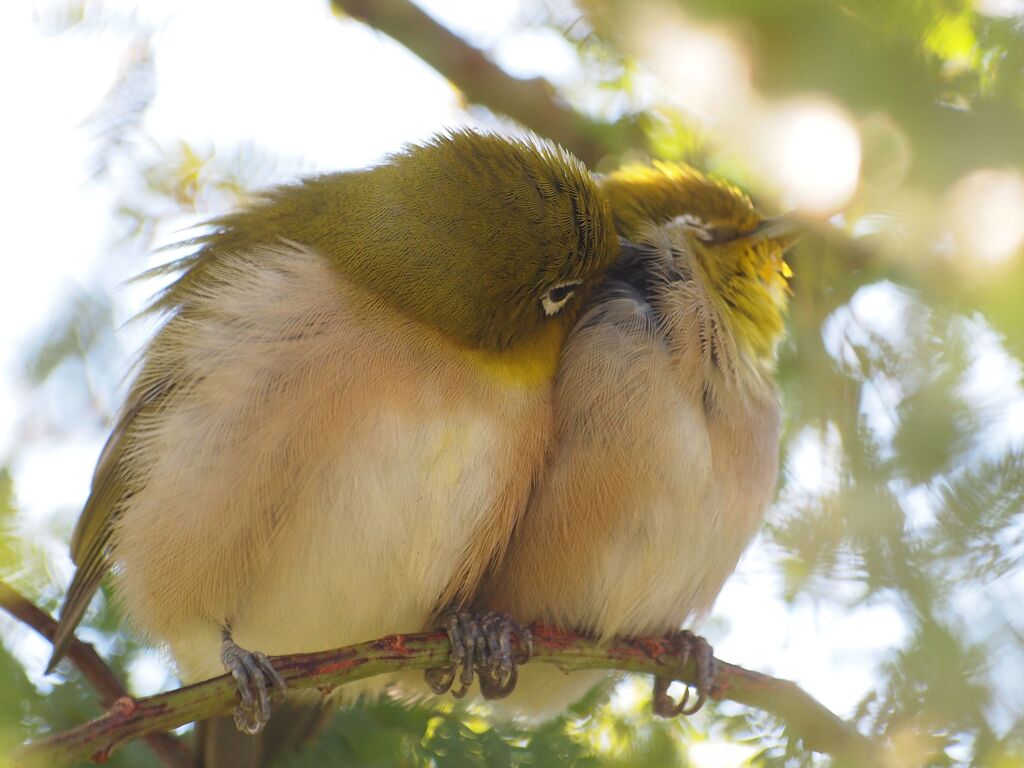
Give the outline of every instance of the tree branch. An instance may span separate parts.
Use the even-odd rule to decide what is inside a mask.
[[[120,681],[98,655],[92,645],[74,639],[68,649],[67,656],[96,692],[102,707],[116,707],[121,700],[131,700]],[[0,580],[0,608],[31,628],[52,643],[58,623],[49,615],[4,582]],[[157,732],[150,729],[144,736],[146,743],[163,765],[169,768],[191,768],[192,758],[186,746],[170,734]]]
[[[236,685],[228,674],[218,678],[143,699],[120,698],[104,716],[72,729],[26,745],[13,755],[15,765],[61,768],[83,760],[103,761],[119,746],[142,735],[172,729],[193,721],[228,712],[237,704]],[[712,697],[754,706],[780,718],[808,749],[832,754],[856,765],[882,765],[888,749],[864,736],[794,684],[718,661]],[[331,651],[275,657],[273,663],[292,689],[316,689],[325,695],[340,685],[378,675],[441,666],[448,662],[450,647],[445,633],[438,632],[412,635],[395,635]],[[535,630],[533,663],[551,663],[563,670],[606,669],[671,676],[692,684],[696,676],[693,661],[682,665],[671,644],[663,639],[624,640],[607,647],[576,633],[539,627]]]
[[[463,92],[469,102],[482,105],[495,112],[508,116],[542,136],[549,138],[567,148],[592,168],[603,156],[646,144],[646,138],[637,125],[631,122],[604,123],[586,117],[560,100],[553,85],[544,78],[520,79],[511,76],[491,61],[484,52],[468,44],[408,0],[332,0],[333,6],[348,15],[384,33],[405,47],[450,81]]]

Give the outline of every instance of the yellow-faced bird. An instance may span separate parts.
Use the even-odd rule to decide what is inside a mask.
[[[679,164],[626,168],[601,180],[601,192],[609,200],[618,233],[631,242],[601,288],[593,295],[568,340],[558,370],[555,401],[556,425],[550,464],[515,532],[504,562],[489,576],[477,602],[489,609],[511,613],[516,619],[587,631],[606,641],[616,636],[669,636],[698,657],[701,678],[699,706],[711,681],[711,652],[705,641],[679,629],[704,617],[760,524],[775,489],[780,432],[780,406],[774,382],[776,347],[783,334],[789,272],[782,254],[793,238],[790,221],[764,219],[740,191]],[[605,672],[562,673],[553,667],[534,664],[519,669],[518,687],[501,706],[509,711],[541,716],[558,712],[600,680]],[[655,711],[665,716],[695,709],[673,703],[666,693],[669,680],[658,680],[655,692]]]

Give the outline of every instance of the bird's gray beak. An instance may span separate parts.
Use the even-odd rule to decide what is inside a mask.
[[[752,241],[761,241],[768,240],[772,241],[786,251],[798,242],[807,233],[807,229],[792,212],[765,219],[752,230],[739,236]]]
[[[739,240],[750,242],[772,241],[785,252],[799,241],[807,232],[807,227],[791,212],[763,220],[752,229],[740,232],[709,231],[705,236],[698,238],[709,245],[718,245]],[[620,253],[616,265],[624,269],[634,268],[642,262],[645,254],[649,255],[653,250],[650,246],[639,244],[620,238]]]

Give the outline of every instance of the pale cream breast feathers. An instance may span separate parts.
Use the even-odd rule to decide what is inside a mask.
[[[218,624],[227,620],[239,645],[272,654],[317,650],[423,628],[444,605],[464,600],[486,566],[500,554],[523,507],[548,439],[550,397],[545,387],[521,387],[480,375],[466,356],[431,329],[407,319],[328,269],[323,259],[296,246],[283,245],[218,256],[203,284],[150,344],[142,376],[174,379],[158,408],[144,411],[135,419],[128,474],[134,482],[119,510],[113,537],[119,597],[136,625],[169,643],[188,679],[220,674]]]

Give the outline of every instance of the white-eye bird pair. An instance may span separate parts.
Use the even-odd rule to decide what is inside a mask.
[[[266,723],[274,674],[264,655],[316,651],[437,625],[444,611],[474,606],[612,635],[668,632],[707,610],[759,521],[774,485],[779,416],[770,372],[786,294],[780,243],[758,233],[763,221],[739,192],[681,168],[622,172],[597,183],[573,156],[545,142],[457,132],[409,149],[371,170],[319,177],[274,191],[263,202],[217,221],[192,254],[171,266],[181,274],[154,306],[168,318],[147,349],[116,427],[101,456],[90,495],[71,543],[77,570],[65,603],[51,667],[58,661],[106,571],[116,570],[115,593],[134,626],[170,649],[186,682],[233,672],[243,697],[235,721],[254,732]],[[508,704],[525,712],[554,709],[596,680],[534,665]],[[616,232],[648,246],[619,261]]]

